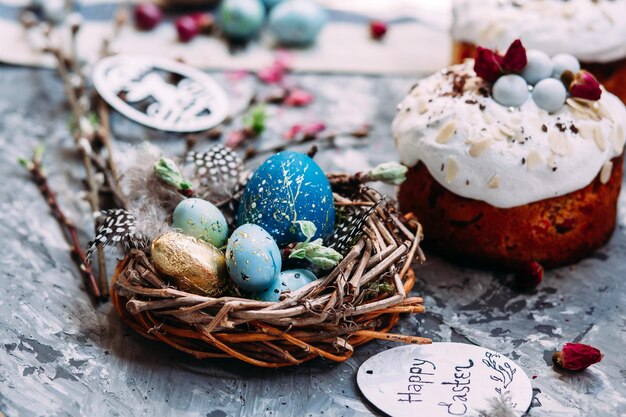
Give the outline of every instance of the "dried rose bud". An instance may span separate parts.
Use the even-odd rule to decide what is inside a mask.
[[[297,107],[301,107],[309,105],[313,100],[313,95],[305,90],[299,89],[291,89],[288,93],[284,101],[285,104],[290,106]]]
[[[498,77],[506,73],[514,73],[522,71],[527,64],[527,57],[525,48],[518,38],[508,48],[504,56],[500,55],[497,51],[490,50],[479,46],[476,50],[475,57],[474,70],[478,76],[489,82],[495,82]]]
[[[214,28],[215,24],[215,20],[211,14],[203,12],[197,12],[190,15],[196,22],[198,26],[201,33],[206,34],[210,34]]]
[[[523,289],[531,289],[536,287],[542,282],[544,273],[544,269],[540,263],[533,261],[527,263],[521,267],[516,271],[515,278],[515,283],[518,288]]]
[[[591,100],[599,100],[601,96],[602,91],[599,83],[593,75],[585,70],[582,70],[575,74],[573,80],[569,86],[569,91],[572,96],[575,97]]]
[[[143,3],[136,6],[134,10],[134,18],[136,27],[141,30],[151,30],[155,27],[161,22],[163,18],[163,14],[161,10],[157,5],[150,3]]]
[[[386,34],[388,29],[386,23],[382,21],[376,20],[372,20],[369,24],[370,35],[372,39],[377,40],[381,40]]]
[[[274,64],[268,67],[260,69],[257,73],[257,77],[263,82],[267,84],[275,84],[279,83],[283,80],[286,70],[287,69],[278,63],[274,63]]]
[[[510,45],[505,54],[503,58],[501,63],[502,67],[505,71],[514,72],[518,72],[522,71],[527,64],[527,58],[526,51],[519,38]]]
[[[554,364],[559,367],[567,370],[576,371],[581,371],[594,364],[600,362],[603,356],[601,352],[596,348],[592,346],[578,343],[566,343],[560,351],[555,352],[552,359]]]
[[[178,37],[181,42],[188,42],[194,38],[200,31],[200,27],[197,21],[191,16],[183,16],[175,20],[175,26],[178,33]]]
[[[502,57],[493,51],[479,46],[476,51],[475,57],[474,70],[478,76],[489,82],[494,82],[502,74],[502,66],[501,68]]]

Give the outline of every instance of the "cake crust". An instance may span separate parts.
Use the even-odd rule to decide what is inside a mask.
[[[484,202],[460,196],[448,190],[435,180],[424,164],[420,163],[410,169],[405,182],[399,187],[399,200],[401,211],[414,213],[424,227],[425,243],[430,249],[443,254],[449,259],[460,263],[492,268],[516,269],[529,262],[536,261],[549,268],[573,263],[588,256],[608,241],[615,227],[617,203],[623,175],[623,155],[612,160],[613,165],[609,180],[603,184],[599,175],[586,187],[564,195],[510,208],[498,208]]]

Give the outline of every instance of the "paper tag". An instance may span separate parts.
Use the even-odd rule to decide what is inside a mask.
[[[210,129],[223,121],[229,113],[229,103],[225,92],[208,74],[187,65],[178,62],[160,58],[117,55],[101,60],[95,67],[93,73],[93,81],[95,88],[108,104],[128,118],[143,125],[161,130],[175,132],[192,132]]]
[[[423,416],[434,417],[467,416],[492,415],[489,411],[504,404],[516,415],[521,416],[529,408],[532,398],[532,388],[529,378],[522,369],[509,359],[498,353],[472,345],[456,343],[435,343],[431,345],[409,345],[390,349],[370,358],[362,364],[358,371],[357,382],[360,389],[366,398],[379,409],[393,417],[409,417]]]

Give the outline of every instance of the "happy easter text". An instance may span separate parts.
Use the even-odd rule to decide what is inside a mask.
[[[468,358],[468,363],[456,365],[454,369],[453,377],[439,384],[450,387],[450,399],[445,401],[438,402],[438,406],[446,408],[449,415],[465,415],[468,410],[466,403],[470,392],[471,377],[471,373],[470,369],[474,366],[474,362]],[[415,358],[409,370],[408,384],[405,392],[397,392],[397,401],[411,403],[418,402],[422,402],[427,387],[435,383],[433,376],[435,375],[436,366],[433,362],[423,359]]]

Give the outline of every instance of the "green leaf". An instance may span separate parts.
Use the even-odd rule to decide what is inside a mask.
[[[25,158],[21,157],[18,158],[18,163],[23,167],[29,170],[30,170],[34,167],[33,166],[32,162]]]
[[[186,190],[191,188],[192,186],[191,182],[185,179],[176,165],[174,161],[168,158],[160,158],[159,162],[156,162],[154,166],[154,170],[157,176],[164,182],[174,186],[179,190]]]
[[[255,132],[255,134],[259,135],[265,130],[265,126],[267,117],[265,106],[261,105],[257,105],[251,109],[250,113],[244,118],[244,125],[248,128]]]
[[[309,242],[312,237],[316,234],[317,228],[313,222],[305,220],[299,220],[301,221],[297,221],[293,222],[300,228],[300,230],[305,237],[306,238],[306,242]]]
[[[41,163],[45,150],[45,146],[42,142],[34,148],[33,153],[33,162],[37,163]]]
[[[378,165],[369,172],[368,175],[372,180],[376,181],[380,181],[389,184],[394,185],[398,185],[406,180],[406,173],[408,172],[408,168],[405,166],[396,162],[387,162]]]
[[[305,259],[317,266],[323,269],[330,269],[334,267],[343,259],[342,255],[333,249],[323,246],[323,242],[322,239],[317,239],[312,242],[303,242],[297,243],[290,255],[289,258],[301,259]]]

